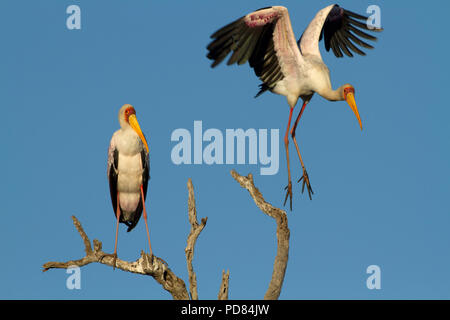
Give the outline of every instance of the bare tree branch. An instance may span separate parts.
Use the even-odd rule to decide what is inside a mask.
[[[274,266],[271,281],[263,299],[269,300],[278,298],[280,294],[283,283],[288,260],[289,250],[289,243],[290,231],[288,227],[288,219],[285,211],[275,207],[265,201],[259,190],[255,187],[252,174],[250,174],[246,177],[239,175],[235,170],[231,170],[231,174],[236,181],[244,188],[248,190],[256,205],[259,207],[262,212],[275,219],[277,224],[277,254],[274,262]]]
[[[189,289],[192,300],[198,300],[197,282],[196,275],[193,268],[193,261],[195,244],[201,232],[205,226],[208,218],[206,217],[201,219],[201,225],[198,224],[195,201],[193,185],[191,179],[188,179],[187,185],[189,193],[188,204],[188,216],[191,227],[190,232],[187,239],[187,245],[185,251],[190,287]]]
[[[72,216],[72,218],[73,222],[81,237],[84,243],[85,247],[86,256],[87,256],[93,253],[90,241],[88,237],[84,231],[80,223],[76,217],[74,216]]]
[[[197,281],[193,266],[194,250],[197,239],[207,223],[207,217],[201,219],[201,224],[198,223],[196,209],[193,184],[190,178],[187,183],[189,195],[188,204],[188,216],[191,227],[187,240],[187,245],[185,251],[190,284],[189,293],[183,280],[177,277],[170,269],[164,260],[153,255],[151,256],[141,251],[141,255],[134,263],[118,259],[114,263],[114,255],[102,252],[102,243],[95,238],[93,242],[93,249],[89,239],[77,218],[72,216],[73,222],[83,241],[86,255],[81,259],[64,262],[48,262],[43,265],[43,271],[55,268],[61,268],[65,269],[75,266],[81,267],[91,263],[99,263],[120,269],[124,271],[153,277],[167,291],[177,300],[198,300]],[[257,206],[266,214],[276,220],[277,226],[277,236],[278,244],[271,281],[263,299],[278,299],[283,283],[288,260],[290,234],[286,212],[273,206],[265,201],[261,193],[255,186],[251,173],[246,177],[240,175],[232,169],[231,175],[243,188],[247,189]],[[222,270],[222,279],[218,296],[219,301],[228,299],[230,271]]]
[[[150,256],[142,251],[139,259],[133,262],[125,261],[117,258],[116,267],[121,270],[138,274],[151,276],[167,290],[172,295],[173,299],[180,300],[188,300],[189,296],[185,284],[183,280],[177,277],[163,261],[163,260],[155,256]],[[43,272],[53,268],[62,268],[66,269],[72,266],[76,266],[80,267],[92,263],[101,263],[113,267],[114,265],[114,258],[112,254],[108,254],[102,251],[102,243],[95,239],[94,242],[94,250],[92,250],[90,241],[77,218],[72,216],[74,224],[84,242],[85,248],[86,256],[78,260],[73,260],[66,262],[48,262],[43,265]]]
[[[218,296],[218,300],[228,300],[229,279],[229,269],[225,274],[225,270],[223,270],[222,275],[222,279],[220,287]]]

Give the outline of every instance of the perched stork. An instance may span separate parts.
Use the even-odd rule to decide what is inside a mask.
[[[152,254],[145,204],[149,175],[149,151],[146,139],[142,132],[136,117],[135,109],[130,104],[125,104],[120,108],[118,117],[121,128],[114,133],[111,140],[108,152],[108,165],[107,172],[109,183],[112,203],[117,221],[115,238],[114,261],[114,268],[117,255],[117,243],[119,223],[123,223],[128,227],[127,232],[131,231],[137,224],[143,211],[150,250],[150,254]]]
[[[330,5],[318,12],[297,42],[293,32],[287,8],[280,6],[267,7],[250,13],[223,27],[211,35],[212,41],[207,47],[208,51],[207,57],[213,61],[211,68],[217,66],[233,51],[226,65],[236,64],[240,65],[248,62],[262,82],[256,97],[267,91],[286,96],[290,109],[288,124],[284,140],[286,152],[288,172],[288,185],[284,205],[289,196],[292,211],[292,189],[289,159],[288,140],[293,110],[299,98],[303,99],[303,105],[291,130],[291,135],[297,151],[303,170],[303,175],[298,182],[303,179],[302,194],[306,185],[310,199],[313,192],[307,172],[305,168],[295,136],[296,129],[301,116],[307,104],[316,93],[330,101],[339,101],[346,100],[357,118],[362,131],[361,119],[354,98],[355,88],[349,84],[345,84],[335,90],[332,89],[328,67],[323,63],[319,48],[319,40],[324,39],[325,47],[328,52],[331,48],[336,57],[343,57],[343,53],[349,57],[353,57],[352,51],[360,55],[366,55],[359,47],[371,49],[371,45],[361,40],[361,38],[373,41],[377,38],[361,30],[379,31],[383,29],[368,27],[366,22],[368,18],[344,9],[336,5]]]

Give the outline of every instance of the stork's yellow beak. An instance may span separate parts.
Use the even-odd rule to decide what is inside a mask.
[[[143,135],[142,131],[138,122],[135,114],[133,114],[129,116],[128,121],[130,125],[133,129],[138,135],[145,146],[147,150],[148,153],[149,151],[149,150],[147,142],[144,135]]]
[[[355,100],[354,95],[352,92],[349,92],[346,96],[346,100],[349,105],[357,118],[361,129],[362,131],[362,125],[360,117]]]

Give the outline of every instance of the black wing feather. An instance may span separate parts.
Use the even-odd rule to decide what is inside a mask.
[[[213,40],[207,47],[208,51],[207,58],[213,60],[211,67],[213,68],[219,64],[233,51],[233,52],[226,65],[231,65],[235,63],[239,65],[249,62],[250,67],[254,69],[255,74],[261,79],[260,90],[255,97],[274,87],[277,81],[281,80],[284,76],[282,72],[274,49],[273,38],[273,33],[275,26],[277,20],[263,26],[255,27],[248,27],[243,19],[246,17],[241,17],[215,32],[211,37]],[[269,7],[256,10],[257,11],[270,8]]]
[[[119,157],[117,149],[114,149],[113,154],[113,163],[110,167],[109,176],[108,174],[109,180],[109,182],[110,192],[112,204],[114,211],[114,215],[116,218],[117,206],[117,184],[118,176],[117,172],[118,164],[118,159]]]
[[[358,45],[368,49],[373,49],[373,46],[361,40],[355,36],[351,33],[347,31],[344,31],[344,37],[349,38],[347,39],[351,40]]]
[[[336,32],[337,40],[342,50],[347,56],[352,57],[353,57],[353,55],[348,48],[348,44],[345,38],[343,37],[341,32],[339,31],[340,32]],[[365,55],[364,52],[363,54]]]
[[[141,153],[141,159],[144,167],[143,170],[143,182],[144,200],[146,199],[147,191],[148,187],[148,183],[150,179],[150,171],[149,154],[144,149]]]
[[[326,51],[332,50],[336,57],[343,57],[343,53],[350,57],[353,57],[352,51],[360,55],[365,55],[365,52],[361,50],[358,46],[368,49],[372,49],[374,47],[358,38],[359,37],[373,41],[377,41],[377,38],[361,30],[377,32],[384,30],[381,28],[370,29],[366,22],[368,18],[335,5],[329,13],[323,26],[319,41],[324,39]]]

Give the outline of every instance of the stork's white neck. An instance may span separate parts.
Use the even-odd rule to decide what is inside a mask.
[[[120,127],[124,130],[131,129],[131,127],[127,121],[125,121],[125,117],[122,115],[123,116],[119,116],[119,121]]]
[[[343,93],[343,87],[345,86],[342,86],[335,90],[334,90],[330,87],[320,91],[322,92],[316,92],[320,95],[326,99],[330,101],[340,101],[344,100]]]

